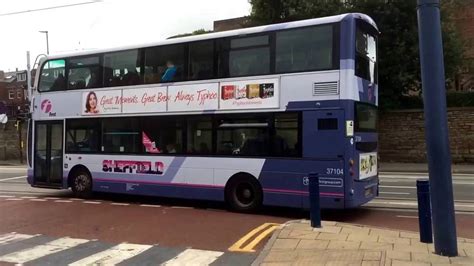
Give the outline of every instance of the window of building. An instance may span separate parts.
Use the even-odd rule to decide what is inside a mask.
[[[152,147],[156,147],[156,150],[151,149],[147,148],[145,141],[142,144],[146,153],[182,154],[184,146],[183,141],[183,125],[181,120],[179,119],[167,117],[143,117],[142,120],[142,137],[149,139],[152,144]]]
[[[75,119],[73,120],[67,120],[66,125],[66,145],[65,149],[67,153],[78,153],[99,152],[99,146],[101,122],[99,119]]]
[[[140,153],[142,149],[141,141],[142,137],[139,127],[139,119],[133,118],[112,118],[108,119],[104,119],[102,125],[102,151],[108,153],[106,152],[115,153]]]
[[[213,78],[214,74],[214,40],[206,41],[192,43],[189,44],[189,56],[188,75],[188,79],[192,80],[201,79],[209,79]]]
[[[96,88],[102,86],[100,75],[101,71],[100,66],[100,61],[99,56],[91,56],[93,57],[73,58],[68,60],[68,89],[73,89]]]
[[[107,53],[104,56],[104,86],[107,87],[122,86],[143,84],[141,61],[141,54],[139,49],[135,49],[133,50],[125,51],[121,52]]]
[[[235,116],[232,118],[226,118],[218,119],[217,128],[217,154],[226,155],[260,156],[264,156],[269,154],[269,125],[268,120],[265,116],[260,117],[250,116],[248,114],[244,115]]]
[[[324,26],[320,26],[297,29],[287,30],[276,33],[276,53],[275,60],[276,72],[280,73],[285,72],[307,71],[314,70],[330,69],[333,68],[333,25],[326,25]]]
[[[356,49],[355,70],[355,74],[360,77],[374,83],[377,83],[377,47],[376,30],[371,26],[365,22],[358,19],[356,23],[357,28],[356,33]]]
[[[16,91],[17,99],[21,99],[22,97],[22,91],[20,90],[18,90]]]
[[[65,67],[65,60],[61,59],[56,60],[51,60],[46,62],[43,66],[41,70],[40,80],[39,85],[39,91],[43,92],[48,91],[52,91],[63,90],[66,88]]]
[[[187,154],[201,154],[205,155],[207,154],[211,154],[213,149],[212,140],[213,135],[212,124],[212,117],[193,117],[187,119]]]
[[[26,73],[19,73],[21,74],[17,74],[17,81],[26,81]]]
[[[15,91],[14,90],[10,90],[8,91],[9,99],[15,99]]]
[[[178,81],[183,80],[185,76],[184,73],[187,68],[185,66],[185,44],[176,44],[178,45],[173,45],[145,48],[145,83],[157,83]]]

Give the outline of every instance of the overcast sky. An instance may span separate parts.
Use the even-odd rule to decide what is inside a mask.
[[[1,6],[0,13],[0,24],[2,28],[0,46],[0,70],[10,71],[26,69],[26,50],[31,51],[31,65],[39,54],[46,53],[46,35],[38,32],[47,30],[49,34],[49,49],[51,54],[73,51],[112,47],[136,43],[159,41],[173,35],[190,32],[203,28],[207,30],[213,30],[213,21],[243,16],[250,14],[250,5],[247,0],[127,0],[104,0],[100,1],[86,0],[15,0]],[[75,5],[70,7],[50,8],[65,5]]]

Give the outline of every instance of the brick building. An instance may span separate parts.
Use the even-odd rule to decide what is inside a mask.
[[[0,101],[6,108],[6,113],[10,121],[11,120],[15,120],[19,115],[28,111],[27,86],[27,71],[20,71],[8,72],[0,71]]]

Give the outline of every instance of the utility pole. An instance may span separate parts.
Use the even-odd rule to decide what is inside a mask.
[[[429,175],[433,224],[435,253],[444,256],[458,256],[452,181],[451,168],[451,159],[449,145],[446,100],[445,78],[440,18],[440,0],[417,0],[417,6],[422,84],[424,103],[425,131],[429,171]]]

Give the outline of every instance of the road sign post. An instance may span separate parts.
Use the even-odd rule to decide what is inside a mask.
[[[431,217],[430,194],[430,189],[428,180],[417,180],[416,184],[417,188],[418,210],[419,222],[420,242],[425,243],[433,243],[432,232],[432,221]]]
[[[310,213],[311,227],[316,228],[321,228],[321,219],[320,200],[319,179],[319,175],[316,173],[310,173],[308,179],[309,177],[309,191],[310,209]]]
[[[417,7],[422,85],[424,102],[425,130],[430,184],[435,253],[444,256],[457,256],[456,227],[455,222],[453,192],[451,170],[451,159],[449,147],[446,101],[445,79],[440,18],[439,0],[418,0]]]

